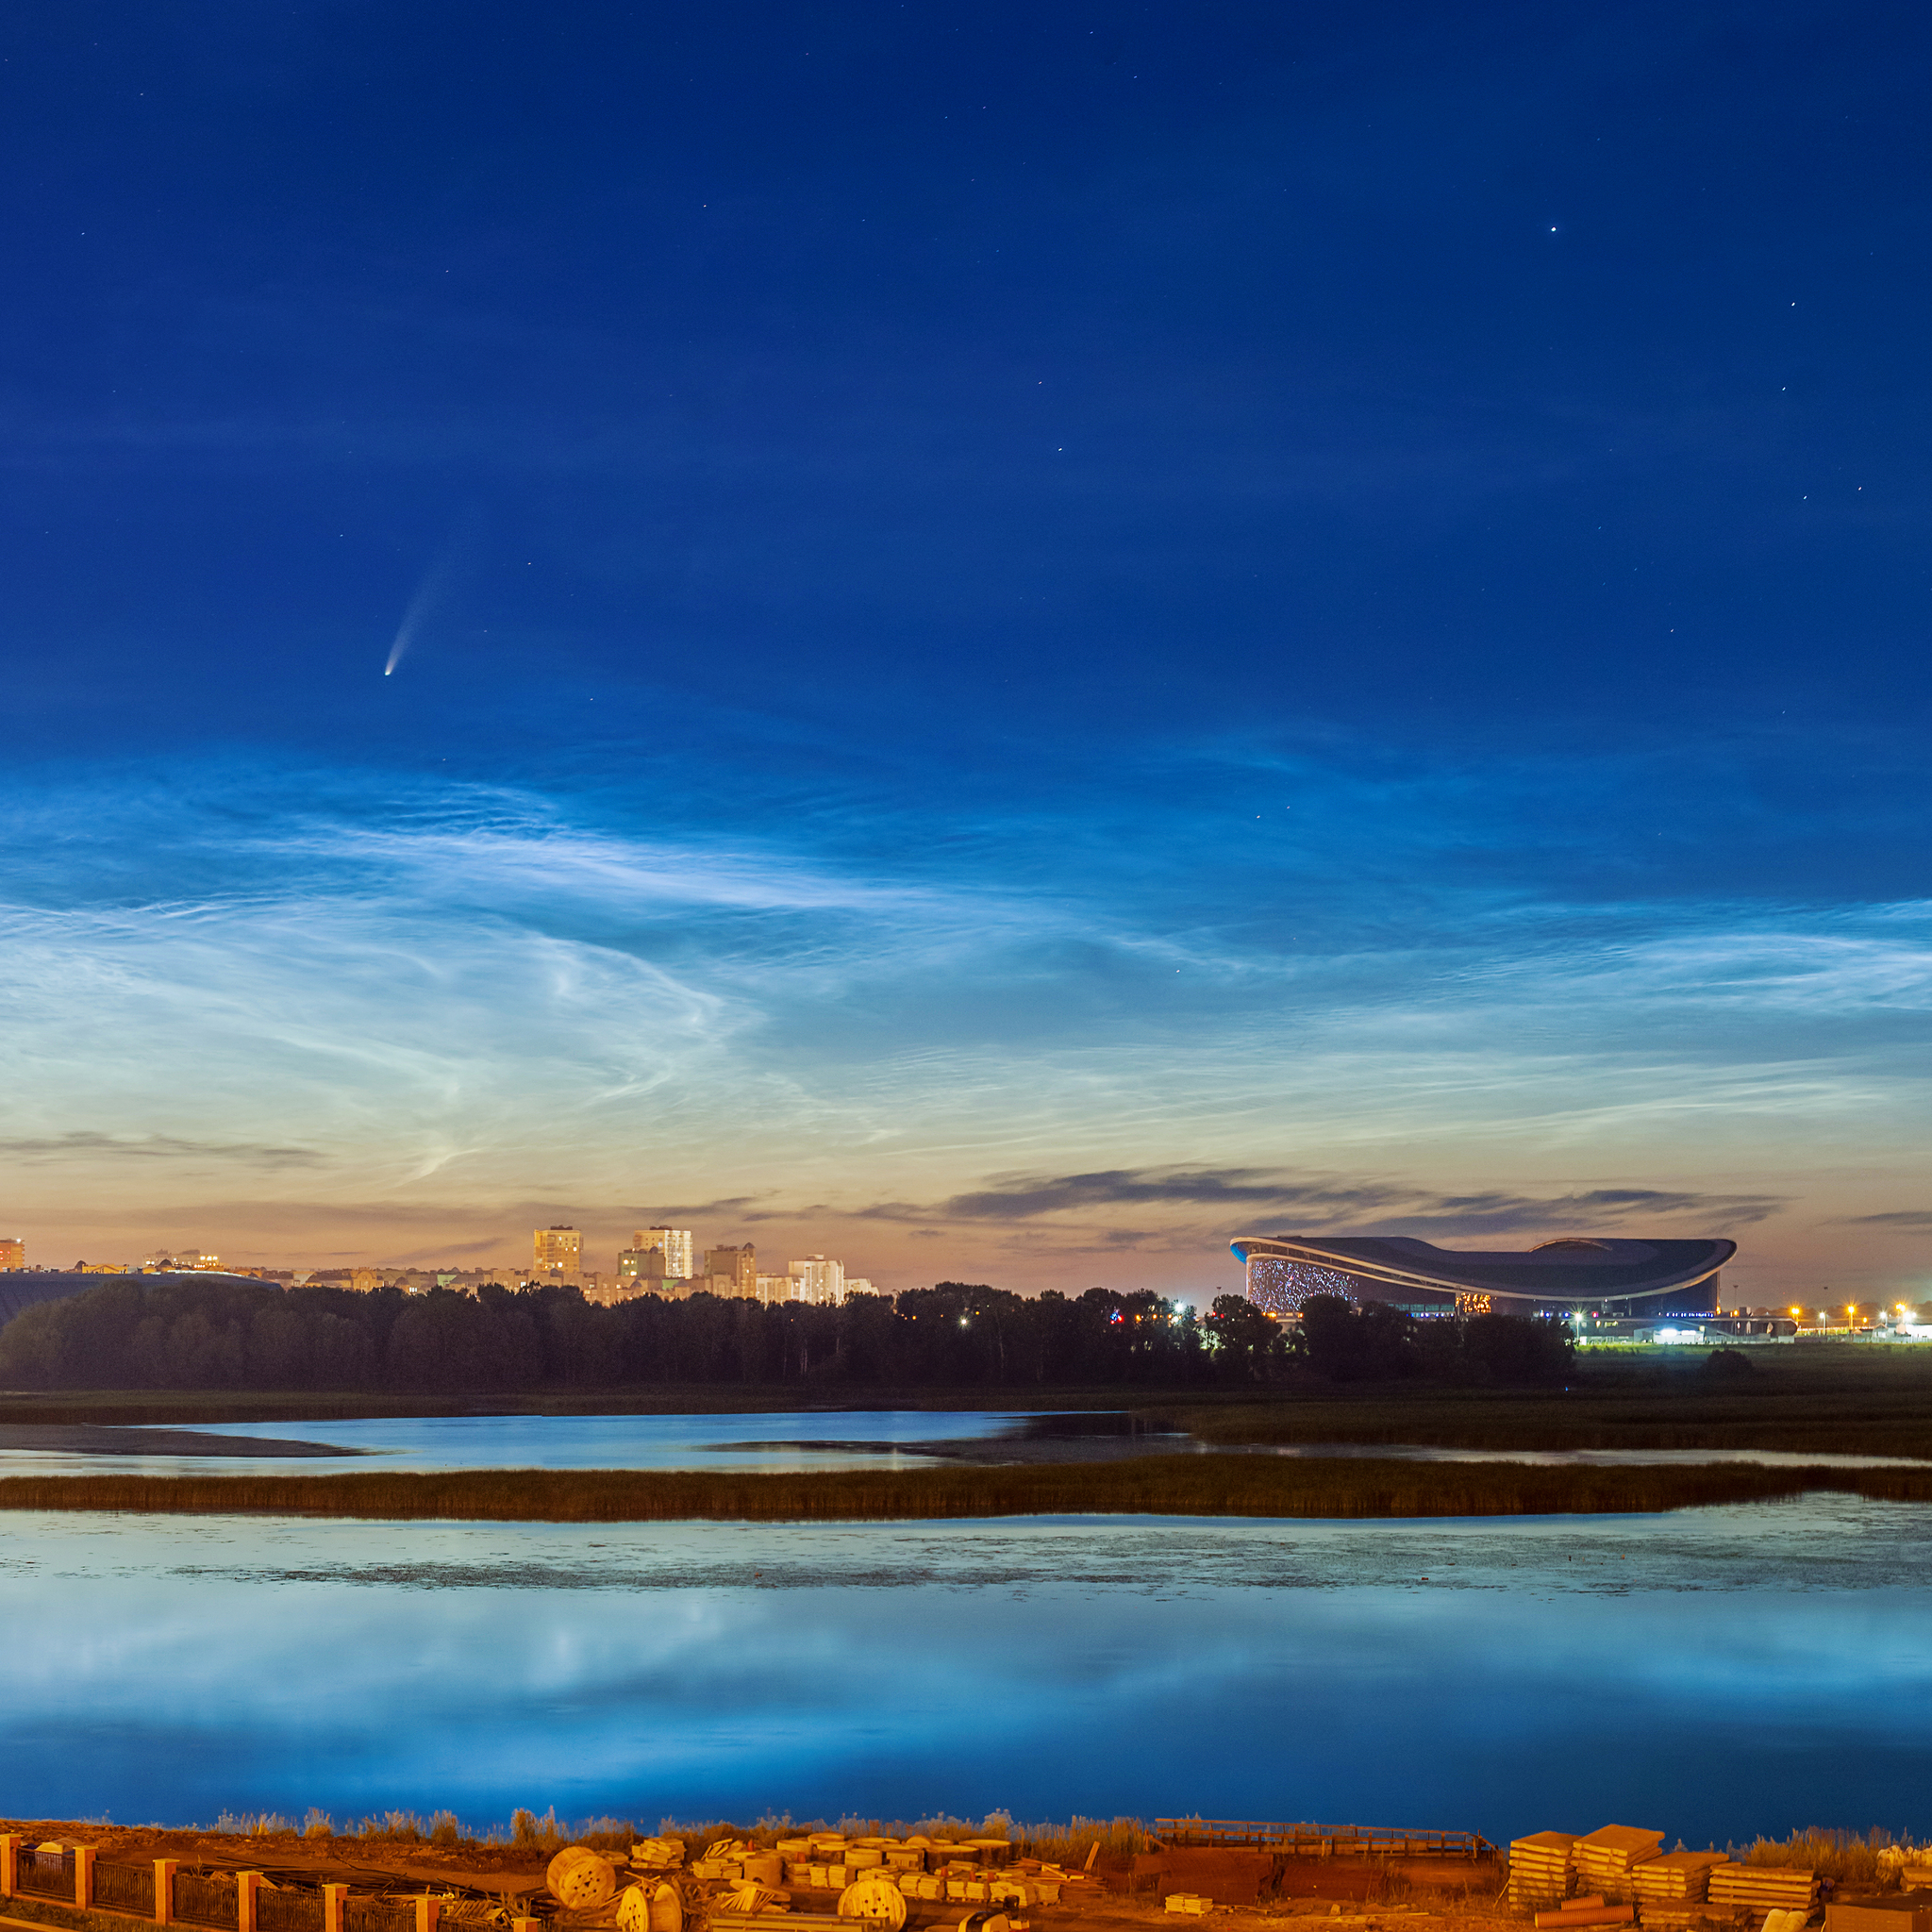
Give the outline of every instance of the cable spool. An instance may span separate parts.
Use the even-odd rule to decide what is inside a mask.
[[[847,1885],[838,1901],[839,1917],[859,1920],[897,1932],[906,1924],[907,1900],[896,1883],[876,1872]]]
[[[575,1910],[593,1908],[610,1901],[616,1890],[616,1874],[611,1863],[586,1846],[572,1846],[560,1852],[550,1861],[545,1877],[549,1890],[568,1908]]]

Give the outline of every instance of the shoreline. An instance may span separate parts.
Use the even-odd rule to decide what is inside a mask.
[[[165,1476],[107,1474],[0,1477],[0,1509],[138,1514],[325,1516],[363,1520],[592,1523],[710,1521],[828,1523],[924,1521],[1040,1515],[1110,1515],[1345,1520],[1647,1513],[1745,1502],[1786,1500],[1815,1491],[1895,1502],[1932,1502],[1932,1470],[1724,1464],[1581,1467],[1497,1462],[1423,1463],[1361,1457],[1323,1460],[1212,1454],[1068,1464],[956,1465],[910,1470],[754,1473],[508,1470]]]
[[[347,1421],[472,1417],[651,1417],[893,1412],[1118,1417],[1124,1436],[1137,1429],[1179,1431],[1217,1449],[1326,1443],[1488,1451],[1659,1450],[1871,1455],[1908,1460],[1932,1460],[1932,1354],[1821,1348],[1764,1352],[1742,1382],[1718,1386],[1698,1372],[1699,1352],[1637,1368],[1588,1362],[1568,1387],[1453,1389],[1424,1384],[1287,1384],[1233,1388],[851,1386],[639,1384],[593,1389],[543,1389],[456,1398],[393,1391],[88,1390],[0,1391],[0,1425],[192,1428],[211,1424],[266,1424],[283,1432]]]

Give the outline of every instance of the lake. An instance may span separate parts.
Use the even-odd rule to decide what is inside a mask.
[[[874,1816],[1185,1812],[1477,1828],[1497,1840],[1533,1829],[1638,1822],[1694,1844],[1812,1824],[1932,1830],[1932,1509],[1833,1496],[1644,1517],[1329,1524],[1088,1518],[885,1525],[520,1525],[10,1515],[0,1557],[7,1670],[0,1681],[0,1813],[209,1823],[221,1811],[453,1809],[473,1826],[506,1824],[513,1807],[658,1819]]]
[[[118,1473],[166,1474],[276,1473],[308,1474],[367,1468],[427,1472],[477,1468],[795,1470],[914,1466],[925,1460],[901,1445],[987,1439],[1030,1420],[994,1411],[860,1411],[671,1415],[507,1415],[197,1424],[180,1430],[82,1425],[15,1424],[0,1426],[0,1475]],[[281,1442],[283,1454],[250,1455],[247,1444],[266,1438]],[[297,1443],[337,1447],[346,1455],[287,1454]],[[170,1438],[181,1450],[167,1454]]]
[[[490,1468],[781,1471],[919,1467],[940,1455],[1041,1460],[1170,1453],[1224,1453],[1179,1433],[1147,1433],[1123,1413],[1024,1414],[1001,1411],[815,1410],[769,1413],[557,1416],[519,1415],[365,1419],[339,1422],[214,1424],[185,1428],[0,1424],[0,1474],[318,1473],[375,1467],[417,1472]],[[1791,1465],[1882,1466],[1898,1458],[1751,1450],[1474,1450],[1414,1445],[1322,1443],[1262,1447],[1241,1452],[1290,1457],[1367,1457],[1422,1460],[1591,1464],[1686,1463],[1736,1460]]]

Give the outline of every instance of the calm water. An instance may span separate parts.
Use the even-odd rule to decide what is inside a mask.
[[[1083,1434],[1055,1444],[1036,1440],[1042,1429],[1104,1427],[1115,1419],[1091,1415],[1063,1418],[974,1411],[810,1411],[764,1414],[637,1416],[486,1416],[204,1425],[192,1434],[224,1444],[215,1454],[132,1454],[109,1442],[163,1445],[173,1434],[188,1448],[193,1437],[163,1430],[0,1428],[0,1474],[120,1472],[313,1474],[375,1466],[414,1472],[472,1468],[813,1470],[908,1467],[928,1461],[920,1444],[974,1442],[1026,1432],[1028,1459],[1051,1454],[1076,1457],[1206,1451],[1187,1436]],[[1437,1461],[1510,1460],[1528,1463],[1606,1465],[1745,1460],[1761,1463],[1866,1466],[1896,1458],[1736,1450],[1520,1451],[1458,1449],[1411,1445],[1326,1443],[1255,1449],[1252,1453],[1291,1457],[1369,1457]],[[250,1456],[247,1442],[266,1438],[330,1445],[348,1453],[341,1456]],[[21,1446],[41,1438],[67,1441],[62,1447]]]
[[[241,1443],[260,1437],[325,1443],[351,1452],[343,1457],[257,1457],[245,1454],[132,1456],[86,1450],[0,1447],[0,1474],[118,1472],[312,1474],[348,1469],[444,1470],[471,1468],[795,1470],[907,1466],[924,1460],[889,1446],[914,1441],[958,1441],[996,1435],[1021,1420],[1003,1413],[897,1411],[811,1412],[764,1414],[641,1416],[485,1416],[194,1425],[193,1434]],[[89,1431],[96,1440],[123,1434],[146,1441],[165,1431]],[[880,1445],[857,1452],[832,1446],[846,1441]],[[29,1432],[15,1427],[7,1434],[16,1441]]]
[[[1831,1497],[1642,1518],[1336,1524],[1091,1519],[857,1527],[449,1525],[11,1515],[0,1551],[0,1814],[187,1821],[231,1809],[454,1808],[475,1824],[503,1821],[517,1805],[637,1817],[958,1813],[1173,1812],[1474,1826],[1491,1836],[1634,1821],[1697,1842],[1813,1823],[1932,1828],[1932,1509]]]

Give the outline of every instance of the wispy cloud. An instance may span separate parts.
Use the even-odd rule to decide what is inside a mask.
[[[159,1134],[132,1138],[88,1130],[72,1130],[55,1135],[0,1137],[0,1155],[26,1163],[69,1161],[83,1157],[93,1159],[189,1162],[231,1162],[269,1169],[309,1168],[325,1165],[325,1157],[310,1148],[256,1142],[198,1141]]]
[[[1072,1269],[1081,1252],[1215,1250],[1231,1233],[1304,1226],[1468,1240],[1618,1225],[1760,1225],[1780,1210],[1836,1212],[1800,1142],[1822,1128],[1881,1162],[1932,1119],[1932,1087],[1905,1050],[1932,1016],[1932,908],[1565,904],[1457,876],[1452,854],[1393,889],[1351,886],[1334,850],[1263,826],[1283,869],[1264,896],[1225,891],[1205,818],[1195,862],[1150,872],[1130,837],[984,816],[942,864],[923,844],[845,818],[759,840],[620,823],[590,803],[501,788],[368,789],[340,772],[276,789],[200,773],[196,790],[41,788],[0,874],[0,1072],[15,1163],[33,1166],[42,1213],[63,1218],[108,1191],[136,1215],[182,1198],[172,1175],[194,1158],[286,1172],[320,1230],[332,1209],[387,1211],[413,1250],[474,1215],[584,1214],[629,1201],[710,1230],[844,1225],[905,1243],[1038,1238]],[[1339,797],[1380,825],[1366,780]]]
[[[1263,1231],[1248,1224],[1258,1217],[1287,1232],[1283,1216],[1291,1216],[1299,1232],[1313,1224],[1365,1233],[1476,1232],[1607,1227],[1640,1217],[1655,1222],[1698,1215],[1738,1226],[1764,1221],[1789,1204],[1782,1196],[1721,1194],[1642,1188],[1606,1188],[1540,1198],[1497,1192],[1437,1193],[1391,1180],[1335,1176],[1303,1177],[1258,1169],[1178,1169],[1016,1176],[935,1204],[885,1203],[861,1210],[864,1217],[896,1221],[1029,1222],[1048,1216],[1091,1216],[1105,1210],[1156,1207],[1210,1208],[1241,1224],[1228,1233]]]
[[[1932,1209],[1909,1209],[1835,1218],[1833,1225],[1860,1226],[1913,1231],[1932,1229]]]

